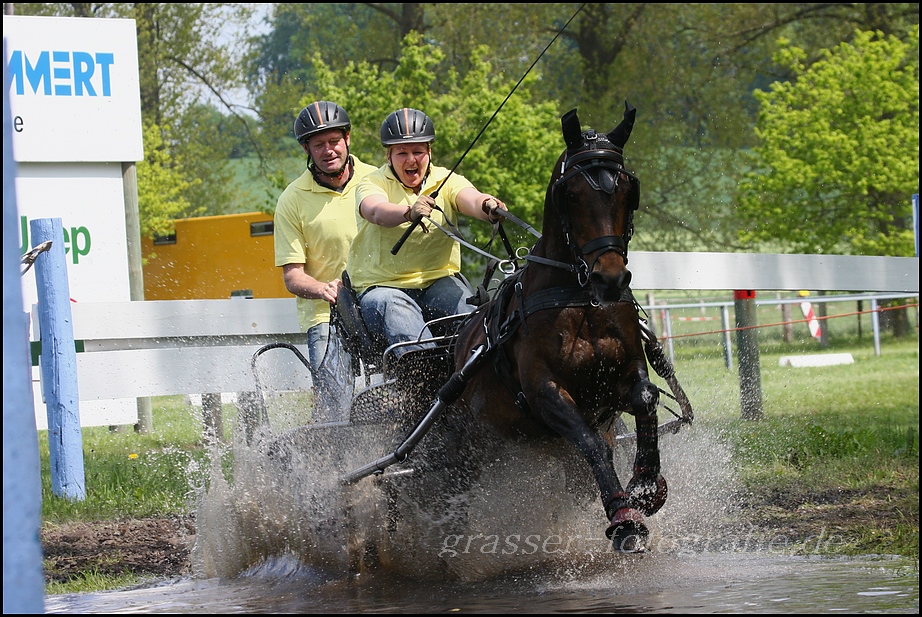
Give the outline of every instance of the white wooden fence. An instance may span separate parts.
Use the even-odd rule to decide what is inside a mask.
[[[72,303],[74,338],[82,352],[77,353],[77,365],[81,426],[134,424],[137,420],[136,398],[165,395],[255,391],[256,385],[250,362],[255,351],[269,342],[293,343],[307,357],[306,336],[299,331],[294,298],[125,302],[117,303]],[[859,257],[855,256],[699,253],[657,253],[631,252],[629,266],[634,273],[633,286],[642,300],[644,290],[688,289],[775,290],[919,292],[918,258]],[[310,387],[309,371],[290,352],[279,349],[259,356],[260,384],[268,390],[294,390]],[[33,367],[33,386],[37,427],[48,428],[37,368]],[[33,340],[38,338],[37,316],[33,310]]]
[[[292,343],[307,357],[306,335],[299,331],[294,299],[246,299],[159,301],[72,304],[74,339],[77,344],[77,367],[81,426],[125,425],[137,423],[136,398],[165,395],[255,391],[256,386],[251,364],[253,353],[265,344],[275,342]],[[260,384],[267,389],[294,390],[309,387],[311,382],[308,370],[290,351],[266,352],[259,358]],[[33,387],[37,427],[46,430],[47,421],[38,368],[33,366]],[[38,338],[37,312],[33,310],[33,339]]]

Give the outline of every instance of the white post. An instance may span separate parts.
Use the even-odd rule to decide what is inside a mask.
[[[668,353],[671,363],[675,364],[674,342],[672,338],[672,326],[670,310],[665,308],[663,311],[663,316],[665,336],[667,337],[667,345]]]
[[[871,298],[870,304],[871,308],[871,316],[875,356],[881,356],[880,330],[879,305],[876,298]]]
[[[732,346],[730,332],[729,309],[728,305],[721,305],[721,322],[724,335],[723,340],[723,344],[725,360],[725,365],[728,370],[732,370],[733,366],[732,357]]]

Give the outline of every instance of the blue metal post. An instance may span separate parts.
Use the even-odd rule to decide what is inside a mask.
[[[9,101],[9,88],[3,88],[3,95],[3,613],[44,614],[44,583],[39,533],[41,522],[41,491],[40,462],[32,392],[27,313],[24,313],[18,235],[18,210],[14,181],[17,173],[12,146],[12,119]],[[7,84],[7,63],[4,61],[4,84]],[[6,60],[6,38],[2,49]]]
[[[55,495],[77,500],[85,500],[85,481],[77,379],[76,356],[64,246],[62,219],[33,219],[30,223],[33,246],[52,240],[52,248],[39,256],[35,263],[40,333],[42,348],[40,363],[44,396],[47,408],[52,490]]]

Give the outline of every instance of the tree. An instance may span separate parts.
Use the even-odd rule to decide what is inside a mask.
[[[247,119],[233,102],[229,93],[244,84],[243,67],[233,59],[243,52],[233,50],[241,41],[224,39],[223,29],[227,23],[244,24],[252,10],[251,6],[210,3],[188,4],[163,3],[136,3],[126,7],[124,16],[133,18],[137,21],[141,90],[142,118],[161,127],[165,146],[170,150],[170,161],[187,181],[183,196],[190,208],[187,217],[196,213],[219,214],[227,211],[237,192],[229,165],[230,153],[235,145],[219,139],[221,135],[208,130],[203,105],[219,104],[243,131],[248,129]]]
[[[463,75],[471,71],[472,49],[487,44],[493,71],[511,78],[522,75],[540,54],[541,77],[523,86],[532,100],[555,101],[558,115],[577,107],[585,126],[607,131],[619,121],[625,99],[638,107],[638,123],[625,152],[629,166],[642,181],[641,209],[637,212],[634,247],[647,250],[742,250],[731,198],[745,169],[737,150],[755,145],[753,130],[758,107],[751,91],[790,76],[771,63],[778,35],[782,33],[805,48],[811,61],[818,57],[818,50],[851,38],[856,23],[902,36],[908,24],[918,22],[918,5],[830,3],[802,4],[540,4],[388,4],[362,3],[354,4],[279,4],[274,19],[276,29],[260,41],[259,65],[272,69],[256,68],[251,74],[260,75],[259,106],[263,122],[261,138],[270,144],[290,144],[291,102],[315,83],[314,51],[318,49],[325,64],[338,73],[350,60],[363,61],[389,71],[397,65],[402,34],[415,30],[442,53],[432,71],[439,77],[453,70]],[[280,170],[285,155],[277,150],[264,168],[274,170],[277,184],[291,177]]]
[[[746,176],[738,195],[738,214],[746,230],[740,234],[744,242],[776,242],[788,250],[802,252],[908,256],[914,254],[910,195],[918,192],[919,164],[919,32],[916,24],[905,42],[878,32],[857,32],[852,43],[843,43],[825,53],[823,59],[808,67],[803,64],[805,52],[796,46],[786,46],[776,59],[796,76],[792,82],[775,82],[769,90],[754,93],[761,105],[756,131],[761,143],[753,150],[753,171]]]
[[[25,15],[44,15],[135,19],[137,28],[141,111],[146,145],[156,143],[155,151],[145,149],[146,162],[151,170],[156,169],[166,173],[139,173],[139,202],[142,230],[159,230],[165,217],[178,217],[223,213],[229,208],[238,192],[228,162],[233,149],[240,146],[238,140],[222,141],[221,135],[209,130],[210,115],[202,105],[220,106],[242,131],[250,131],[250,123],[233,101],[231,93],[245,84],[241,45],[246,42],[246,24],[254,5],[215,3],[25,3],[16,5],[16,12]],[[225,28],[233,23],[244,34],[241,40],[225,37]],[[168,177],[167,186],[145,186],[143,182],[155,182]],[[161,134],[158,140],[145,133],[156,128]]]
[[[189,187],[189,182],[175,171],[175,166],[171,165],[169,150],[165,148],[162,139],[162,132],[158,126],[145,122],[142,130],[145,159],[139,162],[137,166],[139,211],[141,223],[141,236],[153,237],[170,235],[174,230],[174,220],[188,215],[192,209],[183,195]]]

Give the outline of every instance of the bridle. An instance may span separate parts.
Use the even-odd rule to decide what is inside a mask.
[[[589,283],[589,275],[599,258],[606,252],[613,251],[621,255],[626,265],[628,258],[628,245],[633,234],[633,215],[639,206],[639,181],[635,175],[625,169],[622,149],[611,143],[606,137],[590,129],[582,134],[582,144],[576,148],[568,148],[561,163],[559,176],[550,187],[550,201],[559,215],[566,242],[574,255],[575,263],[560,262],[533,255],[526,255],[526,260],[561,268],[576,273],[579,284],[583,288]],[[597,237],[580,247],[573,238],[571,218],[564,187],[578,174],[582,175],[592,189],[613,195],[622,177],[626,177],[631,184],[628,206],[625,210],[624,232],[619,236],[610,235]],[[591,264],[587,263],[586,256],[596,252]]]

